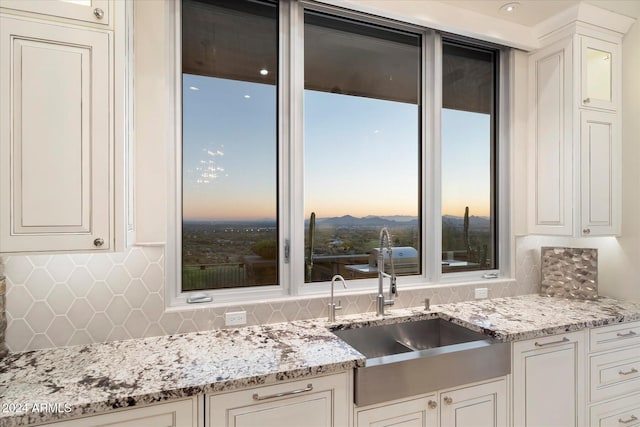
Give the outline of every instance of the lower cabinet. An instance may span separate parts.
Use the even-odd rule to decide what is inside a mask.
[[[388,403],[373,406],[368,409],[356,410],[355,419],[355,427],[434,427],[438,425],[437,399],[436,394],[430,394],[408,400],[401,401],[394,403]]]
[[[505,377],[494,380],[445,390],[409,399],[374,405],[363,408],[356,408],[355,417],[355,427],[433,427],[437,426],[448,427],[495,427],[508,425],[507,386]]]
[[[207,427],[339,427],[349,426],[350,410],[352,405],[351,374],[347,372],[328,376],[311,378],[252,389],[212,395],[207,395],[205,401],[205,418]]]
[[[54,423],[46,424],[55,427],[173,427],[198,427],[198,396],[190,398],[172,401],[165,403],[151,405],[138,408],[126,409],[120,411]]]
[[[586,402],[585,385],[586,369],[585,365],[586,355],[586,331],[581,331],[512,343],[512,354],[513,404],[513,426],[544,426],[583,427],[585,423]]]

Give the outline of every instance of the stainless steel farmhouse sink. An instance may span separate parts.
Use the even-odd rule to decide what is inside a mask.
[[[386,325],[334,330],[332,332],[367,357],[366,365],[355,369],[355,385],[354,402],[360,406],[406,397],[450,387],[505,375],[510,372],[510,353],[509,344],[499,342],[479,333],[441,319],[431,319]]]

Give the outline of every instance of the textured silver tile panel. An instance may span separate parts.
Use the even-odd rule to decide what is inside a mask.
[[[541,271],[541,293],[546,296],[563,298],[592,300],[598,297],[597,281],[598,267],[598,249],[590,248],[546,247],[541,247],[542,266]]]

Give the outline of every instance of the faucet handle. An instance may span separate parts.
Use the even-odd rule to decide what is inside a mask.
[[[344,307],[341,306],[341,300],[338,300],[337,306],[336,304],[334,308],[336,310],[340,310]]]

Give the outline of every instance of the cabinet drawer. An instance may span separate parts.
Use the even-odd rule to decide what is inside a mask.
[[[592,329],[590,331],[590,351],[593,352],[617,348],[624,346],[640,344],[640,322],[633,322]]]
[[[592,406],[589,414],[590,418],[589,426],[596,427],[635,427],[640,426],[640,394],[635,394],[616,400]]]
[[[590,357],[590,395],[591,401],[595,401],[605,399],[623,394],[640,391],[640,345],[622,350],[614,351]]]

